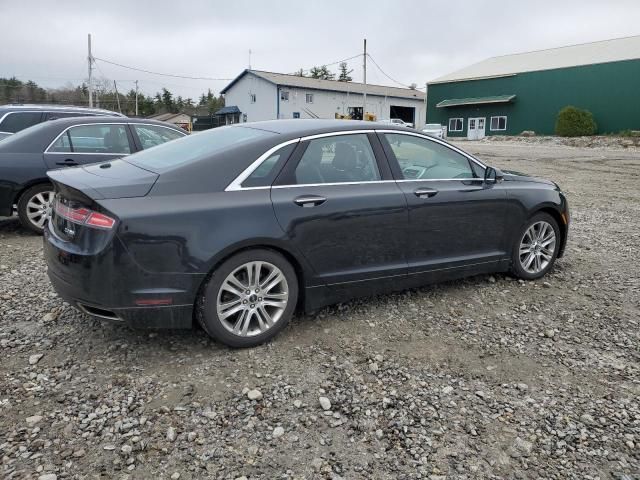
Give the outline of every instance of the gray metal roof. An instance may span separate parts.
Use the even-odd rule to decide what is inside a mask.
[[[640,36],[634,36],[541,50],[501,56],[493,57],[430,81],[430,84],[495,77],[513,75],[519,73],[554,69],[627,60],[640,59]]]
[[[246,74],[252,74],[269,82],[279,86],[303,88],[316,90],[331,91],[359,94],[364,93],[364,84],[357,82],[342,82],[334,80],[322,80],[309,77],[303,77],[295,75],[253,70],[245,70],[220,92],[225,94],[236,82]],[[366,89],[367,95],[411,99],[424,101],[424,93],[419,91],[406,88],[402,88],[367,84]]]

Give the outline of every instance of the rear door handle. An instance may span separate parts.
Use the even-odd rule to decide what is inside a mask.
[[[66,159],[62,162],[56,162],[56,165],[65,166],[77,166],[78,164],[77,162],[72,159]]]
[[[414,192],[415,195],[420,198],[429,198],[435,196],[438,192],[438,190],[427,188],[417,188]]]
[[[294,199],[294,203],[302,207],[312,207],[320,205],[326,202],[326,198],[321,196],[313,195],[304,195],[298,197]]]

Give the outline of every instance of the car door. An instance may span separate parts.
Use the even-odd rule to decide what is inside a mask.
[[[288,239],[304,255],[317,275],[306,283],[313,285],[334,285],[404,275],[407,267],[404,244],[407,226],[407,211],[405,197],[393,179],[377,139],[374,135],[361,132],[339,133],[303,139],[272,187],[271,197],[276,216]],[[374,153],[374,148],[380,152],[377,157]]]
[[[111,122],[107,123],[98,123],[82,124],[69,127],[60,133],[45,151],[44,158],[48,168],[53,169],[69,166],[83,165],[122,157],[134,152],[134,146],[130,131],[125,123]]]
[[[379,133],[392,170],[406,198],[409,212],[409,221],[407,241],[407,259],[410,274],[439,269],[494,262],[504,258],[507,254],[505,229],[506,193],[501,184],[485,184],[484,179],[484,167],[443,142],[417,134],[390,131]]]

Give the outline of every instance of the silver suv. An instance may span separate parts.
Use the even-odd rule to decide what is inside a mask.
[[[88,116],[119,116],[123,117],[124,115],[104,109],[90,108],[71,106],[16,104],[0,105],[0,140],[21,130],[42,122],[62,118]]]

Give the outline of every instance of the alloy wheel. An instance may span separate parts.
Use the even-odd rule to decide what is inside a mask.
[[[51,209],[54,196],[54,191],[44,191],[36,194],[29,199],[26,205],[26,214],[29,221],[30,222],[39,229],[43,228],[46,221],[51,216]]]
[[[552,225],[545,221],[538,221],[529,226],[525,232],[520,242],[519,255],[520,264],[525,271],[531,274],[537,274],[546,269],[552,260],[555,251],[556,243],[556,234]]]
[[[235,335],[246,337],[255,336],[263,333],[273,327],[281,318],[288,304],[289,289],[285,276],[281,270],[271,263],[260,261],[253,261],[241,265],[226,277],[219,290],[216,304],[218,317],[225,328]]]

